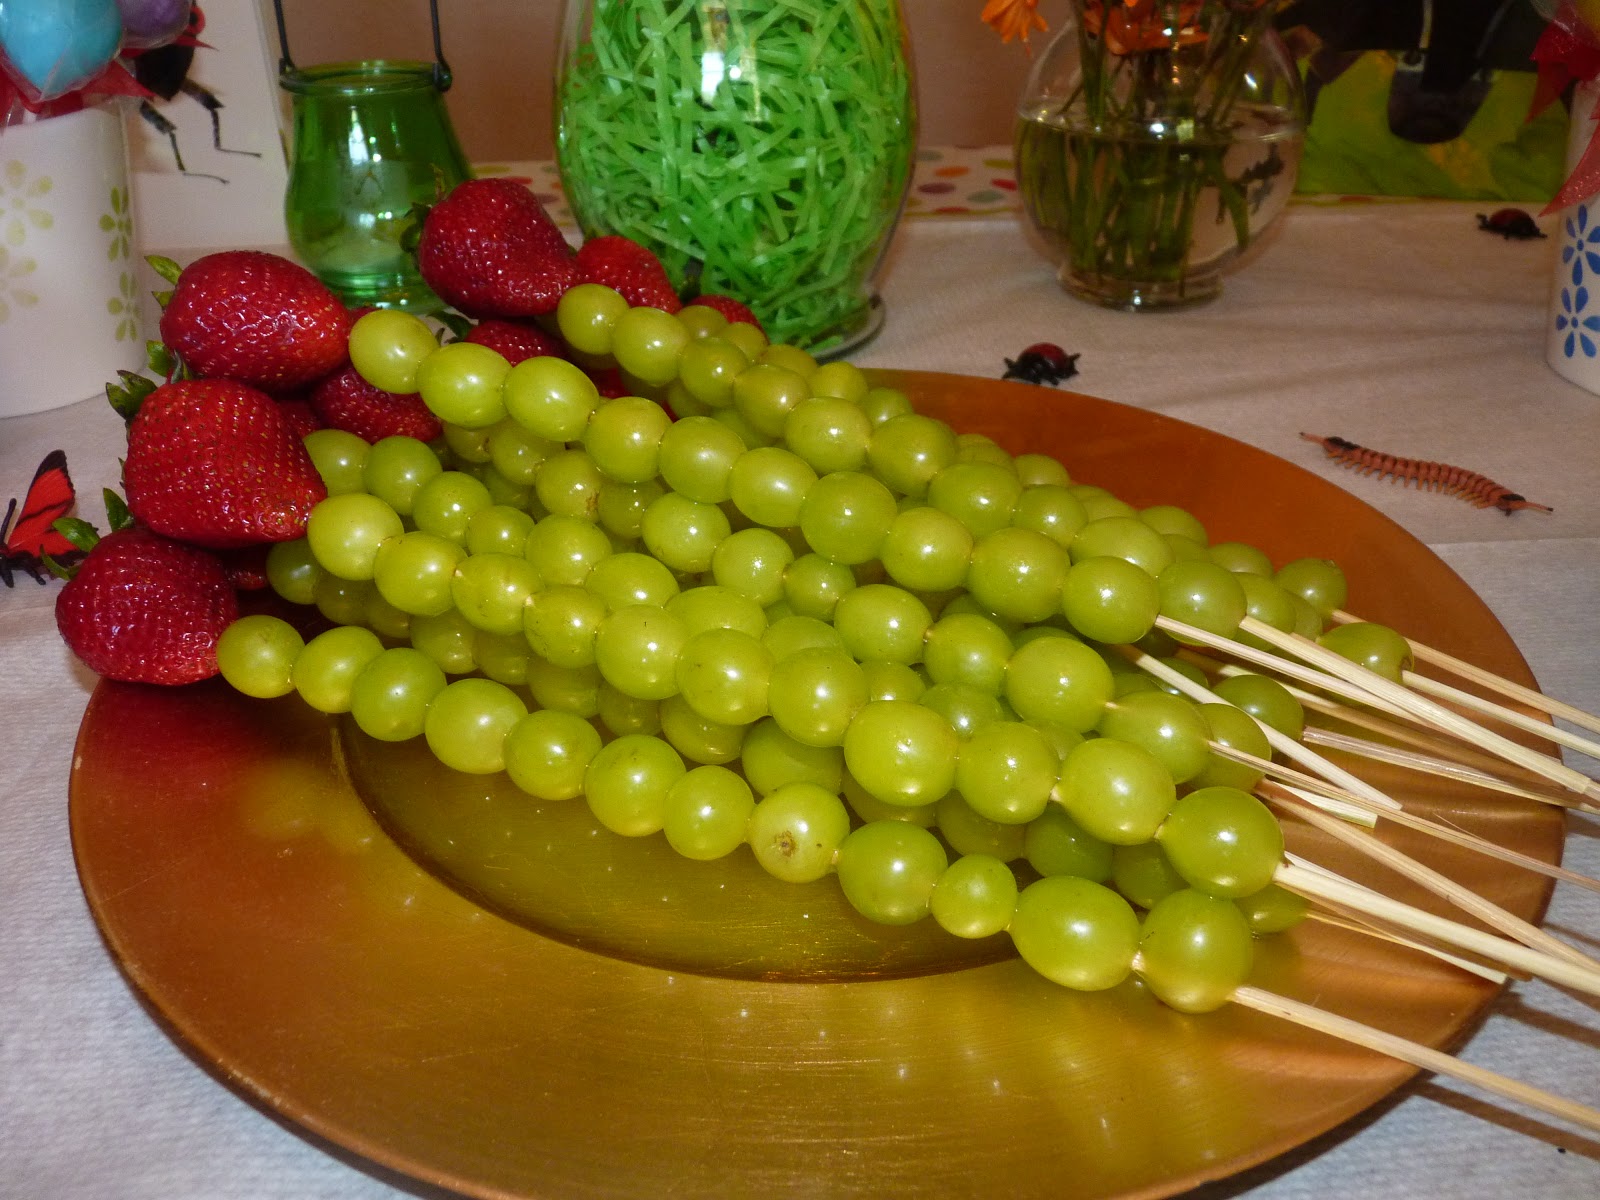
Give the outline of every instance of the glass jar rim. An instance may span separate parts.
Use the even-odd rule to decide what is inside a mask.
[[[329,63],[308,67],[296,67],[281,73],[279,80],[280,86],[292,94],[362,95],[436,89],[436,64],[425,62],[379,59]]]

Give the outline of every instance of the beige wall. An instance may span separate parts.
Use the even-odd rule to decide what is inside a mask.
[[[551,156],[550,75],[563,0],[440,0],[444,49],[457,81],[449,100],[453,120],[469,158],[484,161]],[[1011,112],[1029,62],[1019,45],[1005,46],[977,19],[984,0],[904,0],[918,72],[923,142],[930,144],[987,144],[1010,141]],[[358,58],[422,58],[430,49],[427,0],[283,0],[292,53],[299,65]]]

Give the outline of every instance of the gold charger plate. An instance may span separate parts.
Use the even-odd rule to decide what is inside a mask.
[[[71,827],[82,887],[113,955],[157,1016],[223,1078],[328,1141],[411,1176],[480,1197],[882,1195],[1090,1198],[1168,1195],[1269,1159],[1357,1115],[1413,1074],[1393,1061],[1242,1010],[1188,1018],[1161,1007],[1136,984],[1086,996],[1045,984],[1013,958],[892,978],[821,982],[748,979],[649,965],[544,937],[487,912],[422,871],[384,835],[353,792],[331,723],[290,700],[248,702],[217,683],[167,690],[102,683],[83,721],[71,790]],[[1101,483],[1133,502],[1187,505],[1218,539],[1251,541],[1280,561],[1310,553],[1344,564],[1355,610],[1526,683],[1532,679],[1509,637],[1468,587],[1417,540],[1342,489],[1262,451],[1166,417],[1087,397],[1001,381],[885,371],[925,411],[1019,451],[1054,452],[1080,481]],[[1451,1047],[1484,1015],[1495,989],[1427,959],[1328,927],[1310,925],[1262,944],[1255,982],[1436,1046]],[[1418,805],[1551,862],[1559,858],[1564,822],[1553,809],[1406,782]],[[1399,834],[1395,840],[1530,920],[1543,914],[1547,882]],[[1417,893],[1330,850],[1322,858],[1409,899]]]

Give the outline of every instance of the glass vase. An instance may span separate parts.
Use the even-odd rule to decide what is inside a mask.
[[[585,236],[622,234],[656,251],[681,295],[724,293],[751,305],[772,339],[835,355],[869,338],[883,318],[873,281],[903,207],[915,150],[914,87],[900,0],[566,0],[555,98],[557,158],[568,200]]]
[[[1294,62],[1269,22],[1274,5],[1246,0],[1186,0],[1181,4],[1142,0],[1073,0],[1071,18],[1036,59],[1019,105],[1015,149],[1019,190],[1029,222],[1068,292],[1104,306],[1132,310],[1171,308],[1211,299],[1221,290],[1223,273],[1282,216],[1295,184],[1304,138],[1304,95]]]

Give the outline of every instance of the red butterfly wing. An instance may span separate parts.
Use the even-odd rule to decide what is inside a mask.
[[[46,456],[36,472],[15,522],[7,534],[4,549],[5,555],[38,558],[45,554],[57,557],[73,552],[74,546],[51,528],[52,524],[69,513],[75,504],[75,492],[67,471],[65,453],[59,449]]]

